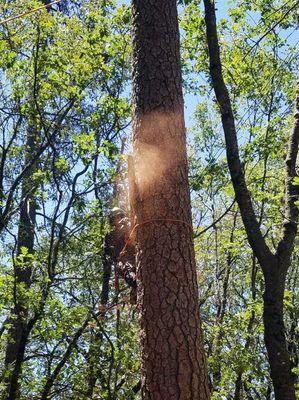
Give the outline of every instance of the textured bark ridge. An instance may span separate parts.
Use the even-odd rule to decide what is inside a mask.
[[[135,105],[133,145],[135,177],[134,192],[130,194],[135,216],[136,232],[138,300],[141,329],[140,333],[143,381],[143,399],[159,400],[186,399],[198,400],[209,399],[206,369],[200,325],[198,295],[192,233],[190,198],[188,186],[187,161],[179,53],[179,39],[176,4],[175,0],[155,0],[149,1],[133,0],[134,45],[133,62],[134,99]]]

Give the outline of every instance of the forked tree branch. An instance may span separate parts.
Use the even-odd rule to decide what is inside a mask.
[[[236,198],[249,242],[265,273],[274,257],[274,255],[267,245],[263,236],[254,210],[250,193],[247,187],[243,170],[240,159],[234,115],[232,109],[229,93],[223,78],[222,69],[216,23],[216,18],[214,2],[211,0],[204,0],[206,29],[209,54],[209,60],[210,74],[218,105],[220,109],[223,128],[225,136],[227,159]]]

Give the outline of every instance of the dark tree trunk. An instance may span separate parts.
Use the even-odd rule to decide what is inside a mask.
[[[40,400],[47,400],[51,397],[50,392],[57,378],[72,354],[72,352],[77,345],[77,343],[84,331],[88,325],[90,318],[88,317],[83,323],[79,329],[76,332],[72,339],[69,343],[67,347],[65,352],[56,366],[51,374],[46,381],[43,390]]]
[[[100,355],[101,348],[101,344],[103,339],[103,334],[102,330],[92,334],[90,342],[90,348],[88,352],[87,360],[88,364],[88,378],[87,376],[88,385],[86,395],[87,399],[92,399],[96,383],[98,379],[101,375],[101,370],[99,367],[98,362]],[[101,292],[101,318],[104,319],[106,314],[106,310],[109,298],[110,288],[110,284],[112,269],[112,263],[107,258],[105,253],[102,259],[103,267],[102,289]]]
[[[234,400],[242,400],[242,393],[241,395],[242,389],[242,374],[240,371],[237,376],[237,378],[235,384]]]
[[[283,302],[285,277],[283,273],[278,272],[282,270],[276,266],[276,271],[274,265],[272,271],[269,275],[265,275],[265,291],[263,296],[264,304],[263,312],[264,332],[265,343],[269,359],[272,380],[274,385],[275,398],[278,400],[293,400],[296,398],[294,389],[295,379],[291,372],[290,356],[289,356],[285,334],[285,329],[283,317]]]
[[[25,291],[29,289],[31,281],[31,256],[34,250],[34,243],[36,212],[36,208],[34,196],[34,185],[32,179],[33,167],[24,177],[22,185],[22,201],[20,209],[20,215],[18,231],[17,253],[17,257],[15,261],[14,272],[15,285],[14,290],[14,306],[10,320],[11,326],[8,333],[8,340],[6,348],[5,365],[7,371],[6,382],[6,398],[12,400],[18,397],[19,383],[18,381],[21,375],[23,359],[28,336],[27,331],[28,307]],[[34,131],[27,135],[26,148],[25,163],[29,162],[31,156],[34,152],[36,145],[36,135]],[[21,258],[23,247],[28,253]]]
[[[226,267],[225,269],[222,287],[222,294],[218,293],[219,298],[217,306],[216,318],[216,322],[218,329],[215,340],[215,345],[213,345],[212,350],[213,357],[216,362],[213,372],[213,386],[211,391],[213,391],[221,389],[220,385],[221,381],[221,371],[222,361],[221,350],[222,350],[224,334],[223,329],[223,323],[226,312],[227,305],[228,299],[228,291],[230,275],[232,268],[234,260],[233,255],[229,249],[226,260]],[[234,219],[233,228],[230,235],[230,243],[233,243],[237,217],[237,213],[234,213]],[[219,279],[221,277],[216,275],[216,279]]]
[[[246,184],[245,178],[240,159],[234,115],[231,105],[229,93],[223,78],[216,22],[215,5],[212,0],[204,0],[206,29],[209,55],[210,74],[220,111],[225,138],[228,164],[233,185],[246,233],[254,254],[258,260],[263,271],[265,281],[264,308],[263,314],[265,342],[268,354],[271,373],[276,400],[295,400],[295,387],[290,365],[290,359],[287,349],[283,316],[283,300],[285,280],[290,263],[297,229],[298,209],[294,203],[298,198],[298,189],[293,184],[293,180],[297,173],[298,166],[297,161],[299,137],[299,87],[297,87],[297,94],[295,103],[294,128],[289,140],[289,147],[286,161],[285,210],[284,214],[285,218],[282,231],[282,237],[279,243],[275,255],[271,252],[264,238],[252,204],[251,196]]]
[[[144,400],[192,400],[204,400],[209,399],[208,383],[200,324],[198,295],[193,240],[190,199],[188,184],[186,146],[180,64],[178,20],[175,0],[155,0],[149,1],[133,0],[133,84],[135,109],[133,142],[134,152],[135,184],[131,186],[132,203],[134,208],[136,229],[138,298],[141,328],[140,334],[143,382],[142,395]]]

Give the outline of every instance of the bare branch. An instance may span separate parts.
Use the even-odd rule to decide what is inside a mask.
[[[195,239],[196,238],[200,236],[206,232],[210,229],[217,225],[224,217],[224,216],[228,214],[228,213],[232,208],[235,203],[235,199],[231,204],[222,214],[219,218],[218,218],[211,224],[210,225],[199,232],[194,234]]]
[[[0,25],[10,22],[14,20],[22,18],[26,16],[37,12],[50,7],[60,2],[62,0],[56,0],[52,2],[31,10],[25,12],[8,18],[1,21],[0,20]]]

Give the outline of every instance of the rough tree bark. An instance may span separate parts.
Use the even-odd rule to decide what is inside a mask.
[[[133,0],[133,67],[134,125],[133,139],[135,184],[131,186],[131,203],[134,209],[136,229],[138,299],[141,329],[140,334],[143,382],[142,387],[142,395],[144,400],[192,400],[209,400],[208,384],[200,323],[198,295],[193,240],[190,199],[188,184],[186,145],[180,64],[178,19],[175,0]]]
[[[285,210],[285,219],[283,227],[282,236],[275,253],[270,250],[263,236],[253,207],[250,193],[247,187],[244,174],[240,160],[234,116],[231,105],[229,94],[223,78],[219,45],[217,34],[216,19],[214,2],[210,0],[204,0],[206,28],[210,62],[210,74],[220,111],[225,138],[228,164],[235,193],[248,239],[253,251],[261,266],[265,281],[265,291],[263,296],[264,304],[263,314],[265,343],[268,354],[271,374],[276,400],[295,400],[294,377],[291,372],[290,359],[287,348],[283,315],[283,300],[286,276],[291,260],[297,228],[298,210],[294,203],[298,198],[298,189],[291,184],[296,175],[299,135],[299,86],[297,90],[297,95],[295,105],[295,114],[294,129],[290,136],[288,153],[286,161]]]

